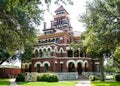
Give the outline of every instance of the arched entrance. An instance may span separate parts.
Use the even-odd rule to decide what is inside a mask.
[[[39,74],[40,70],[40,64],[37,64],[36,68],[36,72],[38,72]]]
[[[44,66],[45,72],[48,72],[48,64],[46,62]]]
[[[87,72],[87,65],[89,64],[85,63],[85,72]]]
[[[75,72],[75,64],[72,62],[71,61],[68,65],[68,72]]]
[[[79,75],[81,75],[83,71],[82,67],[82,63],[80,61],[77,65],[77,70]]]

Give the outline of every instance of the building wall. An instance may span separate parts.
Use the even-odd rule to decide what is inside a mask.
[[[21,73],[21,69],[19,68],[0,68],[0,78],[4,78],[15,77],[20,73]]]
[[[92,66],[91,59],[76,58],[71,57],[69,58],[65,57],[67,58],[63,57],[65,58],[59,57],[55,58],[43,58],[45,59],[42,58],[38,59],[40,58],[36,59],[32,59],[32,72],[36,72],[36,65],[34,64],[40,64],[40,72],[45,72],[44,69],[44,62],[49,62],[50,64],[48,71],[51,72],[68,72],[68,64],[71,62],[73,62],[75,66],[75,72],[77,72],[77,69],[78,65],[77,67],[78,62],[82,62],[82,65],[84,65],[84,63],[87,63],[87,71],[85,72],[92,72]],[[82,66],[82,70],[85,71],[85,67]],[[61,66],[62,64],[62,68],[61,70]]]

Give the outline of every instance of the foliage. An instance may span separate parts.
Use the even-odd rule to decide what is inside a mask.
[[[120,43],[120,18],[119,20],[120,13],[120,9],[119,11],[120,5],[120,1],[118,0],[110,1],[112,0],[95,0],[87,2],[87,6],[86,13],[82,16],[81,17],[81,22],[82,20],[85,24],[86,22],[86,31],[84,35],[85,36],[83,41],[83,45],[85,46],[87,51],[91,56],[92,57],[96,57],[101,59],[100,64],[100,68],[101,72],[102,80],[104,80],[104,76],[103,74],[104,68],[102,62],[103,64],[103,55],[105,54],[109,56],[109,55],[113,53],[110,52],[114,52],[119,45]],[[115,59],[113,59],[117,61],[119,58]]]
[[[22,57],[22,62],[27,62],[31,61],[33,49],[33,45],[29,44],[26,44],[24,47],[24,52],[21,57]]]
[[[54,0],[56,1],[50,0],[0,0],[0,49],[6,50],[9,54],[10,56],[8,57],[0,57],[1,63],[1,64],[7,59],[11,56],[14,57],[14,52],[17,50],[23,51],[26,44],[33,44],[36,40],[35,41],[36,36],[35,32],[36,26],[37,28],[39,24],[40,25],[41,20],[43,20],[43,18],[44,10],[45,10],[43,5],[47,6],[49,8],[50,5],[52,1],[57,4],[61,3],[59,2],[73,4],[71,0],[64,1],[58,0],[60,1]],[[24,56],[26,57],[25,54]]]
[[[119,86],[120,84],[120,82],[116,82],[112,81],[102,82],[94,81],[93,83],[92,81],[92,86]]]
[[[25,74],[21,74],[23,73],[19,74],[18,74],[16,78],[16,82],[24,82],[25,80]]]
[[[118,67],[120,70],[120,46],[119,46],[117,47],[116,48],[116,49],[113,56],[114,56],[114,66]]]
[[[58,77],[55,75],[48,74],[44,74],[42,75],[37,77],[37,81],[41,81],[50,82],[58,82]]]
[[[120,82],[120,74],[116,74],[115,76],[115,80]]]
[[[101,79],[97,76],[91,75],[89,76],[89,80],[94,81],[99,80]]]
[[[58,77],[55,75],[50,75],[49,78],[48,82],[58,82]]]

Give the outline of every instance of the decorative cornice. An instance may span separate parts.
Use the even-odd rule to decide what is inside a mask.
[[[38,40],[51,38],[58,37],[66,35],[68,38],[72,38],[70,37],[72,36],[65,32],[61,32],[59,33],[51,34],[39,36],[38,39],[40,39]]]

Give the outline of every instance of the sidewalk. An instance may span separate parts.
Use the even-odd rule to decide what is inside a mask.
[[[14,78],[13,78],[11,79],[10,80],[10,86],[18,86],[17,83],[16,83]]]
[[[82,80],[75,85],[77,86],[91,86],[91,81],[87,80]]]

